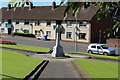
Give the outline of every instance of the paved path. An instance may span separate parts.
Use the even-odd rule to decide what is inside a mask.
[[[76,67],[73,67],[72,63],[69,61],[61,59],[55,60],[57,59],[53,60],[50,60],[50,62],[42,73],[40,77],[38,78],[81,78],[81,77],[78,73],[78,71],[74,68]]]
[[[52,55],[48,54],[36,54],[31,57],[33,57],[42,58],[48,60],[49,60],[49,62],[47,66],[40,76],[38,80],[40,80],[42,78],[55,78],[53,79],[58,78],[77,78],[75,79],[77,80],[77,79],[82,80],[82,78],[78,71],[77,70],[73,65],[71,61],[74,59],[72,58],[54,58],[50,56]]]

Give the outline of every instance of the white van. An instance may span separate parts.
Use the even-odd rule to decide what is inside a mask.
[[[93,53],[107,55],[115,55],[116,52],[115,49],[107,47],[106,45],[102,44],[90,44],[88,47],[87,52],[89,53]]]

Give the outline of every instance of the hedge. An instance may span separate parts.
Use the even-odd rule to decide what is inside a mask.
[[[31,33],[20,33],[16,32],[12,34],[15,36],[17,35],[17,36],[30,37],[35,37],[35,35]]]

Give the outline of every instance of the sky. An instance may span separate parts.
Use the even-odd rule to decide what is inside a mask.
[[[51,6],[53,1],[54,1],[58,4],[56,5],[59,5],[61,0],[32,0],[34,6]],[[12,1],[10,0],[0,0],[0,8],[3,7],[7,7],[8,2]]]

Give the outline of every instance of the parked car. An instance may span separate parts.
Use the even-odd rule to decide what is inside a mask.
[[[103,44],[90,44],[88,47],[87,52],[89,53],[93,53],[107,55],[115,55],[116,51],[115,49],[111,48],[110,48],[107,46]]]

